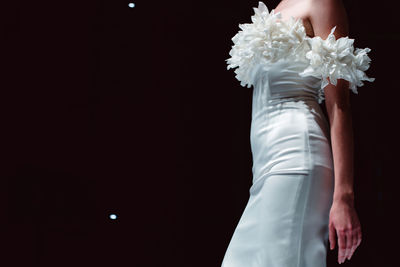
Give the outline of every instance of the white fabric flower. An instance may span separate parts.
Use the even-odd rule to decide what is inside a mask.
[[[337,85],[337,79],[344,79],[349,81],[349,87],[354,93],[358,93],[356,88],[364,85],[362,81],[364,80],[372,82],[376,78],[370,78],[364,73],[369,67],[371,59],[366,55],[372,49],[368,48],[362,49],[358,48],[354,50],[353,44],[354,40],[347,37],[343,37],[336,39],[333,33],[337,27],[334,26],[325,41],[319,35],[312,38],[306,35],[305,28],[301,19],[296,19],[292,17],[287,21],[277,20],[282,18],[281,13],[273,10],[269,13],[268,8],[263,2],[259,1],[258,8],[253,8],[255,13],[251,18],[253,23],[239,24],[240,31],[232,38],[234,44],[229,52],[230,58],[226,59],[228,65],[226,69],[235,68],[236,79],[240,81],[241,86],[250,88],[254,83],[254,69],[259,64],[266,64],[274,62],[280,59],[288,59],[294,61],[300,61],[304,62],[305,69],[298,74],[303,77],[308,76],[313,76],[321,80],[321,88],[318,89],[318,102],[321,103],[324,98],[324,87],[329,84],[328,77],[332,84]]]
[[[240,31],[232,38],[234,44],[229,52],[230,58],[226,60],[228,64],[227,69],[238,67],[235,71],[237,80],[241,81],[241,86],[250,88],[253,83],[253,75],[252,71],[254,66],[264,60],[271,62],[275,62],[285,54],[285,58],[293,57],[294,60],[300,60],[306,51],[307,45],[305,38],[306,34],[303,26],[300,20],[291,19],[285,22],[275,20],[282,18],[280,13],[274,13],[274,9],[270,14],[264,3],[260,1],[258,8],[253,8],[255,13],[251,18],[253,23],[239,24]]]
[[[363,80],[372,82],[376,78],[369,78],[364,72],[369,68],[371,60],[366,54],[372,50],[369,48],[362,49],[358,48],[354,51],[354,39],[346,37],[341,37],[336,40],[334,33],[336,26],[334,26],[326,39],[324,41],[320,36],[316,36],[313,38],[308,38],[310,45],[310,51],[306,52],[306,57],[309,61],[308,67],[298,75],[303,77],[308,76],[313,76],[322,79],[321,87],[318,92],[319,96],[319,103],[321,103],[324,98],[324,88],[329,84],[328,77],[332,85],[337,85],[337,79],[344,79],[349,81],[349,88],[356,94],[358,94],[357,87],[360,87],[364,85]]]

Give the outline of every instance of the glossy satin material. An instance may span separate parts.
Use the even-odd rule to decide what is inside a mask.
[[[329,125],[317,101],[317,93],[321,80],[314,77],[301,77],[297,74],[304,68],[303,63],[283,59],[273,63],[259,65],[255,71],[255,81],[253,95],[252,118],[250,139],[253,158],[253,183],[250,189],[250,198],[230,241],[222,263],[222,267],[325,267],[328,241],[328,232],[329,212],[332,202],[334,182],[333,161],[329,135]]]

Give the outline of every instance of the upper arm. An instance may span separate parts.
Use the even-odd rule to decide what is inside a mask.
[[[309,19],[312,25],[315,36],[319,36],[325,40],[334,26],[336,26],[334,33],[335,38],[345,37],[349,35],[349,26],[346,11],[341,0],[311,0]],[[330,83],[324,88],[325,102],[330,119],[332,119],[331,110],[334,105],[344,108],[350,105],[350,99],[349,81],[342,79],[338,79],[336,86]]]
[[[309,15],[309,19],[312,25],[315,36],[319,36],[324,40],[329,34],[331,29],[335,26],[337,26],[335,30],[334,34],[337,39],[341,37],[345,37],[349,35],[349,25],[346,11],[343,4],[342,0],[311,0]]]

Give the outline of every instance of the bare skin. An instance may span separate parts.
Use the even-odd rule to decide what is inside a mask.
[[[338,262],[343,263],[346,259],[350,260],[356,249],[360,245],[362,238],[361,226],[354,205],[353,174],[353,134],[350,101],[350,96],[349,83],[343,79],[337,79],[337,86],[330,84],[324,88],[325,96],[325,103],[330,123],[330,127],[332,150],[334,162],[335,178],[333,202],[330,210],[329,227],[329,238],[331,250],[335,248],[337,236],[338,240]],[[274,10],[274,13],[281,12],[283,22],[291,17],[301,18],[307,34],[310,37],[319,36],[325,40],[329,34],[331,29],[336,26],[334,34],[336,38],[345,37],[349,35],[349,26],[346,11],[341,0],[282,0]]]

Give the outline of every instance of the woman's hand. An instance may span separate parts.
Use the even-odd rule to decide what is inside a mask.
[[[349,261],[356,248],[360,245],[362,237],[361,228],[359,220],[356,211],[352,202],[350,201],[345,201],[339,200],[333,202],[330,212],[329,225],[329,236],[330,246],[331,250],[335,248],[336,240],[336,233],[338,237],[338,245],[339,249],[338,254],[338,260],[339,264],[345,262],[343,261],[347,258]]]

